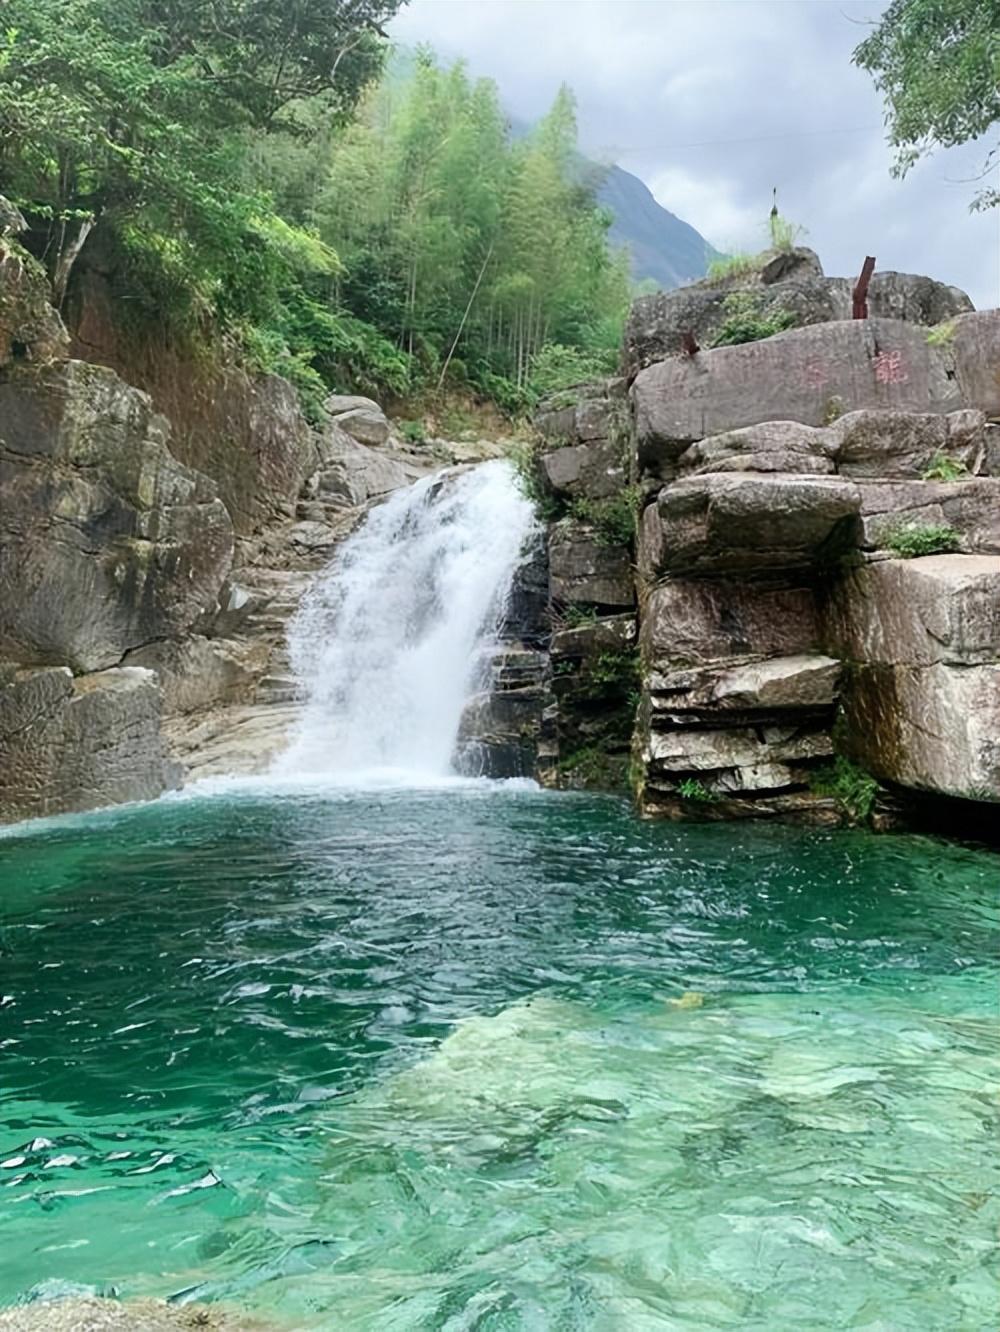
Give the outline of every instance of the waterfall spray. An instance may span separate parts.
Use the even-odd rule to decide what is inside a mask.
[[[372,512],[313,585],[289,627],[290,663],[306,704],[290,748],[276,760],[273,771],[286,775],[330,776],[346,782],[380,776],[419,780],[449,775],[464,704],[478,683],[524,544],[535,523],[531,505],[519,491],[511,465],[496,460],[466,472],[431,476],[396,494]]]

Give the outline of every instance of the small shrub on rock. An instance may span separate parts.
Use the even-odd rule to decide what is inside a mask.
[[[955,322],[951,320],[934,326],[927,332],[926,339],[927,345],[934,347],[948,346],[953,341],[955,333]]]
[[[845,757],[840,755],[830,764],[816,770],[809,785],[815,794],[833,797],[852,822],[865,824],[869,822],[880,789],[879,784],[868,772]]]
[[[705,786],[700,780],[692,778],[686,778],[678,785],[678,793],[684,800],[696,803],[714,803],[719,799],[718,795]]]
[[[757,271],[760,263],[760,256],[746,253],[736,253],[731,255],[723,256],[710,262],[707,271],[708,280],[721,281],[734,277],[749,275]]]
[[[563,507],[547,488],[540,460],[540,443],[536,440],[519,442],[510,448],[508,456],[514,466],[520,488],[525,497],[532,502],[540,521],[553,523],[563,516]]]
[[[617,346],[612,349],[588,350],[556,343],[546,343],[531,359],[528,380],[529,390],[538,397],[569,389],[585,382],[614,375],[617,365]]]
[[[794,326],[797,321],[795,315],[785,310],[776,310],[766,315],[762,314],[760,298],[753,292],[733,292],[723,302],[724,320],[712,343],[713,347],[742,344],[767,338]]]
[[[901,523],[889,530],[885,537],[886,548],[899,558],[908,559],[942,553],[956,552],[960,544],[960,535],[956,529],[946,524]]]
[[[402,420],[397,425],[404,438],[411,443],[418,444],[423,443],[427,433],[424,423],[419,420]]]
[[[565,627],[570,629],[597,624],[599,619],[598,612],[594,607],[571,604],[566,609],[561,621]]]
[[[769,220],[769,230],[772,249],[778,253],[787,253],[793,250],[807,231],[804,227],[787,219],[776,211],[772,211]]]
[[[638,486],[626,486],[616,494],[605,499],[596,500],[585,497],[578,498],[571,503],[570,512],[578,521],[594,526],[596,541],[603,546],[630,546],[636,537],[637,515],[641,496]]]
[[[939,453],[934,456],[928,467],[922,472],[921,477],[924,481],[935,481],[952,482],[964,479],[969,479],[969,472],[964,462]]]

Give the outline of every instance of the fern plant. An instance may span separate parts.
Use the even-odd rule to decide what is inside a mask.
[[[942,553],[956,552],[960,544],[960,535],[954,527],[946,524],[920,524],[911,522],[898,524],[886,532],[884,540],[887,549],[900,558],[908,559]]]
[[[925,481],[935,481],[952,482],[969,478],[968,468],[964,462],[941,453],[937,453],[928,466],[921,474],[921,478]]]

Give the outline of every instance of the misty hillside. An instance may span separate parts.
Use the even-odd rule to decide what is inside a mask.
[[[612,166],[598,189],[598,201],[615,215],[609,237],[616,246],[627,246],[632,257],[633,276],[638,281],[649,279],[666,289],[683,285],[704,276],[709,262],[718,254],[699,232],[658,203],[648,188],[639,178],[618,166]]]

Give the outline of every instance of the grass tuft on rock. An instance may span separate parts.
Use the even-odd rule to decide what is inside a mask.
[[[635,540],[641,493],[637,486],[625,486],[618,493],[605,499],[577,498],[570,504],[570,513],[575,519],[593,526],[598,544],[610,546],[630,546]]]
[[[730,345],[738,345],[765,339],[795,326],[798,318],[792,313],[783,309],[772,310],[769,314],[763,314],[761,298],[754,292],[735,292],[727,296],[723,304],[724,320],[712,342],[712,348]]]
[[[954,527],[944,524],[899,523],[885,534],[885,547],[899,558],[908,559],[943,553],[950,553],[959,549],[961,535]]]
[[[921,474],[921,479],[925,481],[933,481],[952,482],[971,478],[965,463],[960,460],[952,458],[942,453],[937,453]]]

